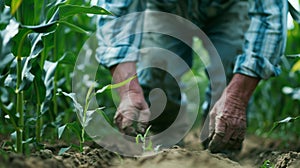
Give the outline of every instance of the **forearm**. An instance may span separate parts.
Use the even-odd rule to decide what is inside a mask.
[[[113,79],[113,80],[115,83],[119,83],[124,81],[133,76],[136,75],[136,62],[124,62],[126,63],[121,63],[117,65],[110,68],[110,71],[112,75]],[[138,80],[137,76],[136,78],[133,78],[130,82],[119,88],[118,89],[118,93],[119,93],[121,98],[126,95],[129,91],[140,94],[143,93],[138,81]]]
[[[235,74],[227,87],[225,91],[227,96],[232,96],[242,103],[245,107],[247,105],[250,98],[258,84],[260,80],[259,78],[256,78],[248,76],[241,74]]]

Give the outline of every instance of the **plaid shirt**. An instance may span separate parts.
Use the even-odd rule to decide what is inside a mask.
[[[281,0],[249,0],[249,9],[250,25],[245,37],[245,41],[243,53],[237,57],[233,73],[238,73],[254,77],[265,79],[275,75],[276,76],[280,74],[280,68],[278,64],[280,56],[283,55],[285,49],[286,35],[286,26],[288,6],[287,1]],[[136,34],[132,35],[128,38],[121,40],[118,38],[120,34],[134,32],[138,29],[142,29],[142,23],[136,21],[138,18],[134,19],[130,19],[120,22],[114,22],[114,25],[111,25],[104,29],[101,27],[105,24],[111,24],[110,21],[116,18],[132,12],[140,12],[144,11],[146,7],[146,0],[99,0],[99,5],[112,12],[115,16],[101,16],[99,20],[99,28],[97,34],[99,41],[99,46],[97,51],[99,62],[107,68],[122,62],[137,61],[139,56],[139,49],[141,41],[141,34]],[[177,0],[159,0],[160,3],[171,6]],[[202,0],[201,3],[223,3],[219,0]],[[189,3],[194,0],[189,0],[188,3]]]

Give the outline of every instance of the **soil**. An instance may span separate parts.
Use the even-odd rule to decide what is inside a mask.
[[[203,150],[200,144],[197,133],[190,133],[185,139],[185,147],[183,148],[176,146],[170,149],[167,149],[155,155],[144,157],[134,158],[122,157],[114,153],[108,151],[94,144],[85,147],[83,152],[81,153],[77,151],[69,151],[61,155],[57,155],[59,147],[50,146],[43,150],[33,153],[27,157],[9,152],[7,155],[0,155],[0,168],[4,168],[8,167],[17,168],[70,168],[76,167],[85,168],[95,167],[106,168],[110,167],[115,168],[135,168],[139,167],[148,168],[193,168],[197,167],[232,168],[244,167],[248,168],[262,166],[264,162],[268,160],[270,164],[277,168],[283,168],[287,167],[296,168],[300,167],[300,152],[299,144],[291,145],[291,149],[284,149],[280,148],[281,143],[277,140],[272,140],[254,136],[247,136],[245,140],[243,149],[239,155],[229,158],[223,154],[210,154],[207,150]]]

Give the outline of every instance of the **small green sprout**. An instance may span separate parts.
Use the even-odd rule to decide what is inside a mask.
[[[274,166],[271,162],[270,160],[265,160],[262,166],[259,167],[262,168],[274,168]]]
[[[146,129],[146,131],[144,135],[140,134],[139,133],[136,137],[136,144],[139,144],[141,140],[142,144],[142,147],[144,152],[147,151],[153,151],[153,145],[151,140],[150,139],[148,144],[146,144],[147,139],[147,135],[148,136],[150,131],[151,125]]]

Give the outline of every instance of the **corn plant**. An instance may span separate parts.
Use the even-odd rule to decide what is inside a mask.
[[[92,99],[93,98],[98,94],[102,94],[104,91],[118,88],[128,83],[137,76],[135,75],[122,82],[115,84],[111,84],[107,85],[100,89],[95,92],[94,93],[95,88],[97,85],[97,83],[93,83],[89,88],[86,94],[85,101],[83,105],[79,103],[79,102],[76,97],[76,93],[71,93],[61,92],[63,95],[71,99],[73,103],[75,110],[77,113],[81,122],[81,126],[76,122],[72,123],[68,123],[58,128],[58,137],[61,138],[65,128],[67,128],[76,135],[79,141],[79,146],[74,145],[74,144],[66,148],[62,148],[60,152],[59,153],[61,154],[66,151],[70,149],[72,147],[77,148],[81,153],[83,150],[83,146],[86,140],[85,128],[88,126],[90,120],[91,121],[92,120],[91,115],[87,115],[88,111],[92,113],[96,112],[97,113],[103,117],[112,126],[112,122],[102,110],[105,107],[102,107],[94,109],[90,109],[90,103]]]
[[[1,81],[0,93],[1,99],[0,104],[1,114],[5,116],[13,127],[14,132],[12,136],[16,135],[15,144],[12,149],[20,153],[24,152],[29,153],[28,143],[33,142],[37,144],[41,143],[44,130],[48,127],[56,126],[60,119],[58,100],[56,96],[57,91],[61,83],[65,81],[70,81],[70,77],[72,66],[76,59],[73,46],[69,47],[72,51],[66,52],[66,45],[73,45],[65,42],[67,35],[69,39],[80,38],[87,38],[94,28],[88,27],[87,24],[82,22],[84,18],[88,23],[93,20],[86,15],[84,16],[78,16],[78,14],[111,14],[104,9],[96,6],[88,6],[89,2],[70,0],[60,0],[56,1],[52,0],[47,0],[42,3],[36,0],[29,0],[27,1],[17,0],[0,1],[1,19],[0,18],[1,41],[1,48],[0,83]],[[82,43],[78,43],[75,49],[78,53]],[[35,129],[35,135],[30,134],[32,129]],[[65,75],[69,77],[62,79],[59,78]],[[61,66],[66,67],[67,70],[62,70]],[[74,17],[80,20],[81,21],[74,21]],[[77,25],[84,24],[84,28]],[[67,109],[68,107],[59,106]]]
[[[274,166],[271,162],[270,160],[265,160],[264,163],[259,167],[262,168],[274,168]]]
[[[153,151],[154,149],[152,143],[153,142],[151,140],[149,140],[147,145],[147,138],[149,135],[151,126],[149,126],[146,130],[144,134],[145,135],[139,134],[136,136],[136,144],[139,144],[141,140],[143,152],[149,151]]]

